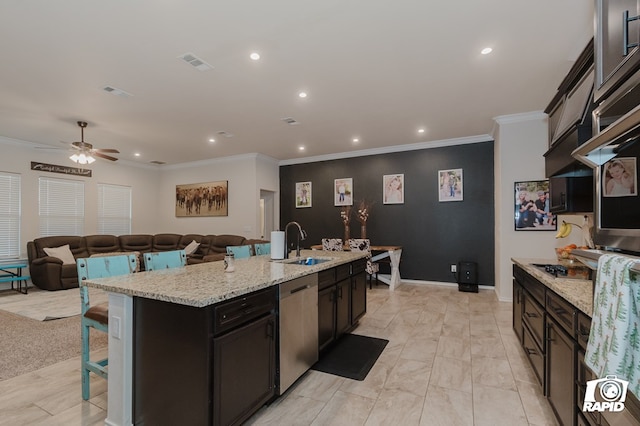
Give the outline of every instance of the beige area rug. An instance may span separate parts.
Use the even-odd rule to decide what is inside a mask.
[[[45,321],[52,320],[80,315],[81,311],[81,303],[79,290],[78,288],[56,291],[47,291],[36,288],[30,287],[27,295],[9,290],[0,292],[0,310],[40,321]],[[108,301],[108,295],[104,291],[97,289],[90,289],[90,300],[92,305]]]

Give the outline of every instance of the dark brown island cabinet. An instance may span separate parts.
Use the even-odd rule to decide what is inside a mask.
[[[536,377],[560,425],[608,426],[619,425],[631,426],[640,424],[640,404],[634,394],[628,393],[624,412],[618,413],[583,412],[583,408],[587,381],[598,378],[583,362],[591,325],[591,318],[518,265],[513,265],[513,328]]]
[[[352,329],[366,312],[366,260],[360,260],[348,265],[341,265],[332,269],[319,272],[318,283],[319,349],[321,353],[328,348],[342,335]]]
[[[133,376],[134,384],[133,407],[134,423],[150,425],[240,425],[262,406],[276,397],[278,378],[277,359],[278,337],[278,284],[267,288],[206,307],[200,308],[138,297],[134,298],[134,349]],[[365,260],[359,260],[319,272],[319,282],[324,283],[318,294],[329,293],[330,305],[326,311],[321,310],[325,303],[319,302],[319,331],[323,332],[323,323],[330,322],[330,341],[354,326],[366,310],[366,289]]]

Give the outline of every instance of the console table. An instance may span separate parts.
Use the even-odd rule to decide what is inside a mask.
[[[0,279],[0,283],[11,282],[11,289],[27,295],[28,287],[27,281],[31,278],[27,274],[26,276],[22,275],[22,269],[27,267],[27,261],[23,259],[19,259],[4,262],[0,262]],[[16,287],[14,289],[14,282],[16,283]]]

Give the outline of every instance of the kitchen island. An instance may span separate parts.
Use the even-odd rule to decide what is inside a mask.
[[[214,334],[225,327],[222,323],[227,314],[223,312],[229,304],[252,298],[257,312],[270,303],[276,304],[273,298],[279,284],[334,268],[338,269],[364,258],[367,253],[357,252],[334,252],[320,255],[316,252],[303,250],[300,258],[311,257],[329,259],[325,262],[312,265],[301,265],[271,260],[268,255],[236,260],[234,273],[224,273],[223,262],[214,262],[157,271],[139,273],[117,277],[88,280],[85,285],[109,291],[109,368],[107,425],[127,425],[145,421],[142,388],[157,389],[156,396],[172,381],[181,380],[181,376],[172,375],[172,371],[183,371],[187,367],[194,368],[207,363],[198,376],[214,376]],[[162,371],[155,371],[155,379],[150,373],[152,366],[139,360],[166,359],[165,350],[150,354],[146,341],[152,341],[170,351],[175,348],[175,355],[185,354],[183,358],[175,358],[175,363],[164,366]],[[199,383],[201,395],[197,399],[211,405],[215,385],[211,378]],[[193,392],[196,387],[187,382],[198,375],[192,371],[183,375],[185,382],[184,391]],[[180,407],[181,402],[168,392],[166,399],[167,406],[176,405]],[[276,330],[270,319],[263,316],[266,330]],[[216,423],[210,411],[204,414],[205,423]],[[185,419],[192,415],[193,407],[184,407]],[[217,394],[227,391],[222,388]]]

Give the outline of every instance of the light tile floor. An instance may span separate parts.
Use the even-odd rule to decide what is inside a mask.
[[[531,425],[541,426],[557,424],[512,329],[512,304],[497,301],[494,291],[482,291],[478,294],[458,292],[456,287],[404,284],[391,293],[384,285],[368,291],[368,312],[353,333],[388,339],[389,343],[364,381],[356,381],[310,370],[284,395],[255,414],[247,423],[253,425]],[[0,382],[0,425],[84,425],[103,424],[106,414],[106,381],[96,378],[92,380],[91,401],[83,402],[80,396],[79,357],[34,372]]]

